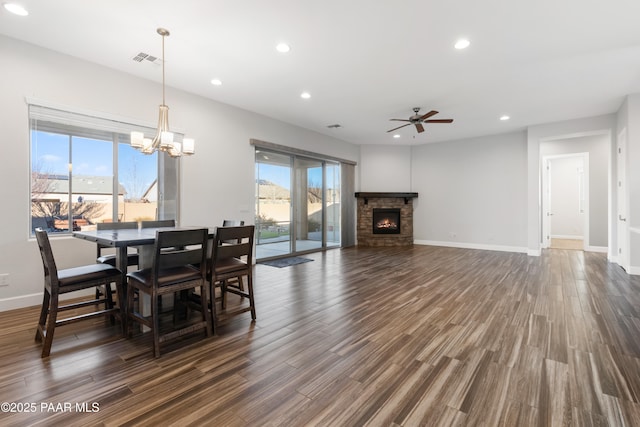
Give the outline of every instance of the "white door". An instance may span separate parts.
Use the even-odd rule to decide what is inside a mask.
[[[618,246],[617,256],[619,265],[628,271],[630,262],[629,253],[629,243],[628,239],[629,233],[627,218],[627,205],[626,182],[626,148],[627,138],[626,129],[623,129],[618,136],[617,157],[617,240]]]
[[[588,153],[573,153],[548,156],[543,157],[544,172],[543,177],[543,235],[542,248],[551,247],[551,238],[561,239],[582,240],[581,248],[588,244]]]

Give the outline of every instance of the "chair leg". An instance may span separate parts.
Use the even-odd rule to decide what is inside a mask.
[[[221,296],[221,308],[223,311],[226,307],[226,300],[227,282],[228,281],[224,280],[220,282]]]
[[[160,357],[160,342],[159,319],[159,308],[158,297],[153,292],[151,295],[151,306],[152,328],[154,351],[154,357]],[[139,299],[142,299],[142,295],[140,293]]]
[[[45,288],[43,299],[40,316],[39,318],[38,325],[36,332],[35,339],[38,342],[42,342],[43,336],[45,330],[45,326],[49,309],[50,300],[50,296],[49,292]]]
[[[212,317],[215,309],[215,301],[210,297],[209,292],[209,284],[205,280],[200,287],[201,298],[202,304],[202,309],[203,319],[206,324],[206,332],[208,338],[213,334],[212,327],[214,321]],[[210,312],[207,306],[207,301],[212,301],[212,312]]]
[[[111,283],[105,283],[104,287],[105,291],[105,309],[112,309],[114,306],[112,291],[111,287]],[[111,325],[115,325],[115,316],[113,313],[109,315],[110,319]]]
[[[213,328],[213,335],[217,334],[218,322],[216,305],[215,294],[215,283],[208,281],[207,284],[209,295],[209,299],[210,303],[208,304],[211,309],[211,320]],[[203,309],[207,308],[207,303],[202,302]]]
[[[118,303],[119,313],[121,321],[121,332],[124,338],[127,336],[127,329],[128,315],[127,317],[128,309],[127,304],[123,303],[127,300],[125,296],[125,288],[123,283],[120,280],[116,282],[116,294]]]
[[[59,302],[57,293],[50,296],[50,304],[49,313],[44,339],[43,347],[41,357],[43,358],[49,356],[52,344],[57,318]]]
[[[256,313],[254,300],[252,275],[248,275],[247,278],[247,283],[249,299],[250,306],[251,310],[251,314],[252,320],[256,320]]]
[[[125,337],[132,337],[131,325],[132,327],[134,309],[134,305],[135,287],[129,283],[127,287],[127,297],[126,299],[127,303],[126,316],[124,320],[125,324],[124,328],[125,332]]]

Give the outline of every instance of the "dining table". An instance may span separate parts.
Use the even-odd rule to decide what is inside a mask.
[[[193,226],[175,226],[173,227],[155,227],[131,229],[115,229],[89,230],[73,231],[73,237],[116,249],[115,250],[116,267],[122,272],[122,279],[124,295],[118,295],[119,302],[122,315],[126,318],[126,296],[127,280],[126,282],[127,268],[127,255],[130,248],[137,248],[139,255],[139,268],[146,268],[151,267],[153,260],[153,254],[157,231],[184,230],[202,228],[207,228],[209,231],[209,238],[212,239],[215,233],[215,228],[203,226],[199,227]]]

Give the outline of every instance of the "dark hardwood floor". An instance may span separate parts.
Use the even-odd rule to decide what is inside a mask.
[[[352,248],[307,255],[315,261],[281,269],[257,264],[255,274],[257,321],[253,325],[247,312],[218,330],[218,335],[208,339],[198,335],[164,350],[161,359],[153,357],[147,333],[128,340],[118,337],[118,327],[98,319],[57,329],[50,358],[41,359],[39,345],[34,342],[37,308],[0,313],[0,402],[36,405],[32,413],[0,413],[0,425],[170,425],[267,426],[450,425],[558,426],[623,425],[640,427],[640,278],[626,275],[620,268],[607,262],[604,254],[552,249],[537,257],[501,252],[418,246],[410,248]]]

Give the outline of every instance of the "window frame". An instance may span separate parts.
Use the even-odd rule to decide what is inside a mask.
[[[105,212],[115,221],[119,220],[118,204],[121,180],[119,176],[118,155],[121,144],[130,145],[130,131],[137,130],[150,135],[155,133],[155,129],[148,126],[133,123],[133,120],[125,119],[101,113],[82,111],[27,99],[29,124],[29,222],[28,220],[29,236],[33,237],[33,194],[34,164],[33,139],[36,132],[41,131],[66,136],[69,140],[69,158],[72,158],[73,150],[71,141],[75,137],[92,139],[110,142],[113,154],[112,169],[110,174],[113,178],[111,199],[112,213]],[[178,158],[173,158],[158,151],[156,164],[157,206],[154,219],[173,219],[178,221],[180,163]],[[61,195],[60,201],[65,197],[70,211],[73,197],[73,168],[65,175],[69,182],[66,196]],[[52,235],[70,235],[73,231],[73,212],[67,212],[67,230],[52,233]],[[180,133],[174,131],[175,138],[179,140],[184,136]]]

